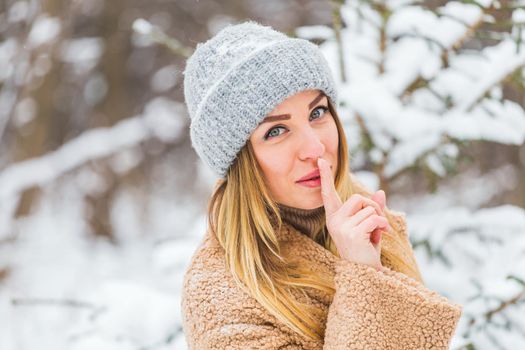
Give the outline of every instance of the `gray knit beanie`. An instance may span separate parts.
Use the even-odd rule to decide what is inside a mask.
[[[328,63],[316,45],[304,39],[292,38],[269,27],[250,20],[240,24],[227,26],[206,42],[198,44],[192,56],[188,58],[184,73],[184,93],[191,120],[190,133],[193,147],[202,160],[221,178],[225,178],[230,166],[257,126],[273,109],[287,98],[303,90],[318,89],[324,92],[330,99],[334,106],[337,106],[337,96],[334,81]]]

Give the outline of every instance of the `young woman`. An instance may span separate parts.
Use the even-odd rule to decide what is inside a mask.
[[[185,274],[182,296],[183,329],[190,349],[447,349],[463,308],[424,286],[408,238],[404,214],[387,209],[384,191],[370,193],[351,175],[345,135],[336,111],[337,95],[328,65],[317,46],[305,40],[292,38],[252,21],[228,26],[207,42],[198,44],[185,69],[184,92],[191,119],[190,132],[193,146],[200,157],[220,178],[208,205],[208,229]]]

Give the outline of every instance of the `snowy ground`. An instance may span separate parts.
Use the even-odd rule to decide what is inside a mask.
[[[103,239],[94,239],[83,224],[83,209],[72,185],[61,189],[49,188],[37,213],[14,224],[13,235],[17,237],[13,243],[5,243],[0,246],[2,263],[10,267],[10,275],[0,287],[0,322],[3,330],[0,345],[1,349],[111,349],[185,349],[180,323],[180,289],[184,269],[204,230],[204,218],[191,203],[178,203],[175,207],[173,199],[156,198],[151,200],[157,214],[150,225],[145,225],[136,220],[139,216],[129,199],[124,196],[118,201],[114,214],[114,221],[117,232],[118,246]]]

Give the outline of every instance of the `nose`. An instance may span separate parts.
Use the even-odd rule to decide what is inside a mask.
[[[325,152],[325,146],[321,137],[316,130],[310,127],[306,127],[301,134],[301,142],[299,142],[299,148],[298,153],[299,159],[304,160],[312,159],[316,161],[316,159],[323,156]]]

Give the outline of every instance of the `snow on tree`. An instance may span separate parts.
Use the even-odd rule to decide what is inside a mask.
[[[457,170],[465,158],[464,149],[473,142],[488,142],[520,146],[525,142],[525,107],[505,97],[504,84],[525,90],[525,4],[522,0],[501,2],[486,0],[445,1],[433,6],[421,1],[327,1],[333,8],[333,26],[316,25],[296,28],[296,35],[319,43],[336,76],[341,103],[337,107],[349,140],[352,170],[370,189],[383,188],[394,209],[406,208],[409,233],[427,286],[465,306],[451,349],[513,349],[525,344],[525,322],[523,304],[525,297],[525,210],[509,205],[487,207],[486,202],[503,190],[511,190],[520,180],[510,164],[485,174]],[[108,208],[114,229],[113,240],[92,237],[92,229],[86,223],[86,213],[97,209],[84,204],[85,195],[103,193],[110,182],[92,162],[105,162],[117,174],[123,175],[146,159],[140,145],[152,138],[163,144],[175,142],[184,131],[183,105],[162,96],[155,96],[138,112],[108,127],[90,128],[46,153],[20,161],[7,152],[0,151],[0,282],[0,325],[8,336],[0,338],[1,349],[49,348],[88,349],[185,349],[178,304],[182,274],[205,229],[204,207],[195,198],[173,197],[165,180],[178,171],[169,164],[152,174],[151,181],[159,184],[140,198],[138,189],[118,190]],[[23,88],[51,73],[55,64],[62,65],[81,83],[82,107],[91,112],[111,91],[111,83],[96,67],[112,45],[107,38],[94,36],[66,37],[67,24],[58,14],[48,13],[35,2],[15,1],[0,16],[8,27],[28,23],[27,36],[9,37],[0,43],[0,79],[0,144],[9,144],[8,128],[20,128],[41,115],[37,100]],[[192,50],[149,21],[136,19],[129,39],[134,46],[152,48],[157,41],[179,58],[187,58]],[[389,189],[392,182],[410,177],[412,171],[422,171],[433,185],[429,193],[404,193],[390,198]],[[171,63],[153,73],[150,83],[154,93],[164,93],[174,86],[179,67]],[[36,212],[23,218],[14,218],[14,211],[24,192],[36,187],[42,191]],[[194,178],[208,192],[214,183],[212,174],[200,163]]]
[[[358,169],[368,163],[375,170],[372,178],[366,173],[367,182],[384,189],[394,180],[414,168],[425,169],[428,177],[435,178],[453,177],[462,155],[464,146],[474,141],[487,141],[504,144],[521,145],[525,142],[525,107],[505,98],[502,93],[502,84],[512,79],[523,89],[525,85],[525,11],[523,2],[471,1],[449,1],[433,10],[416,1],[348,1],[341,5],[337,14],[344,25],[334,31],[329,28],[316,26],[298,28],[297,35],[304,38],[323,40],[322,48],[338,78],[341,95],[340,115],[344,118],[353,160],[352,166]],[[492,208],[480,208],[481,203],[474,197],[460,200],[460,194],[437,192],[422,199],[406,194],[405,202],[412,202],[408,218],[410,236],[428,285],[466,307],[452,345],[453,349],[509,349],[525,344],[525,209],[508,205]],[[477,48],[481,25],[495,22],[494,16],[504,5],[512,9],[509,30],[491,36],[497,43]],[[454,190],[460,192],[477,185],[476,192],[489,191],[488,181],[475,182],[472,178]],[[426,207],[417,205],[431,200],[435,205]],[[507,175],[508,186],[518,181]]]

